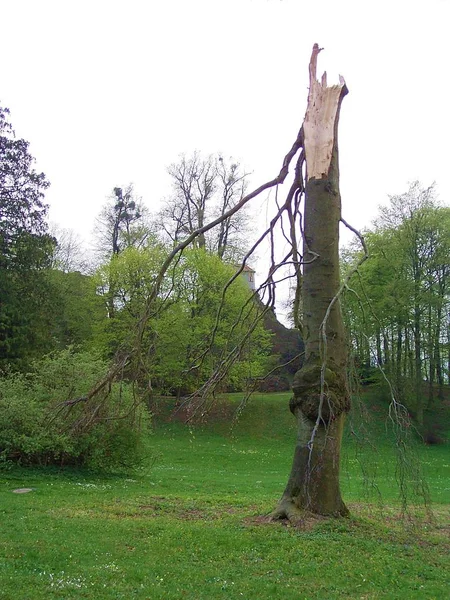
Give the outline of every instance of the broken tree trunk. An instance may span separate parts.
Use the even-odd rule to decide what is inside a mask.
[[[304,227],[303,314],[303,327],[305,347],[305,359],[303,367],[295,374],[290,408],[298,422],[298,436],[291,473],[285,490],[273,517],[299,520],[305,511],[325,515],[343,516],[349,513],[342,499],[339,485],[340,452],[345,416],[351,406],[347,382],[347,349],[338,295],[340,286],[339,261],[339,224],[341,217],[341,204],[339,186],[337,131],[341,103],[348,90],[342,77],[339,84],[328,87],[325,72],[320,83],[316,77],[317,59],[320,49],[315,43],[310,62],[310,86],[307,109],[303,125],[306,168]]]

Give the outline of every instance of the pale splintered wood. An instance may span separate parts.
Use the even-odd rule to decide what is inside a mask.
[[[321,50],[316,43],[313,48],[309,67],[310,79],[310,87],[307,108],[303,125],[304,133],[304,146],[306,157],[306,166],[307,180],[313,178],[320,179],[327,177],[333,152],[335,129],[335,124],[341,100],[347,92],[345,81],[340,75],[339,84],[328,87],[326,71],[322,76],[321,81],[317,81],[317,57]]]

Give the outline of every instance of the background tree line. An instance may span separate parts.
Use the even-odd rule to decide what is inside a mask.
[[[171,193],[159,215],[151,215],[131,186],[114,188],[96,223],[97,251],[96,265],[87,264],[75,235],[69,231],[48,227],[44,193],[50,184],[43,173],[36,172],[28,142],[16,138],[7,109],[0,110],[0,411],[3,415],[0,439],[0,458],[32,462],[123,463],[120,450],[111,442],[112,436],[134,440],[137,432],[146,422],[142,401],[154,393],[188,394],[203,384],[219,362],[234,353],[232,367],[221,380],[221,389],[241,389],[275,364],[269,354],[271,336],[258,317],[262,307],[251,300],[252,292],[242,276],[233,281],[224,296],[223,289],[236,272],[235,260],[244,254],[245,217],[225,220],[213,235],[203,236],[193,248],[185,251],[166,277],[158,295],[155,310],[144,331],[150,357],[138,384],[127,382],[126,366],[111,391],[101,382],[95,406],[85,401],[96,377],[108,371],[108,364],[115,353],[126,352],[155,278],[170,248],[206,220],[223,213],[239,200],[245,189],[245,175],[234,160],[229,165],[221,155],[203,158],[197,153],[169,167],[173,185]],[[133,451],[128,447],[128,462],[133,460]],[[76,405],[69,405],[74,394],[78,399]]]
[[[356,366],[366,381],[376,379],[392,385],[395,395],[412,413],[418,424],[423,424],[425,411],[439,405],[444,398],[444,387],[450,385],[450,287],[449,283],[450,265],[450,208],[442,205],[437,200],[434,186],[424,188],[415,181],[404,194],[390,197],[389,205],[382,207],[373,228],[366,232],[365,237],[371,258],[364,263],[346,293],[344,307]],[[343,263],[348,265],[355,259],[355,251],[350,247],[344,252]]]
[[[132,319],[137,319],[147,292],[159,265],[170,248],[210,218],[223,213],[240,199],[246,188],[246,176],[237,162],[225,160],[221,155],[204,157],[196,152],[190,157],[183,156],[168,169],[172,180],[172,190],[159,214],[151,215],[131,185],[114,188],[95,224],[96,259],[89,263],[73,232],[59,228],[49,229],[44,194],[50,184],[44,174],[35,172],[28,142],[16,139],[7,108],[0,111],[1,172],[0,241],[1,280],[0,331],[0,369],[4,372],[11,370],[26,370],[30,361],[43,354],[73,345],[79,348],[96,350],[107,358],[121,344]],[[164,304],[172,315],[172,328],[177,328],[173,307],[184,302],[191,305],[190,316],[198,322],[203,316],[205,324],[192,328],[178,327],[178,346],[196,347],[200,342],[192,340],[188,343],[181,338],[194,331],[208,328],[219,300],[219,289],[235,270],[234,263],[245,251],[246,217],[240,213],[235,219],[229,218],[211,235],[201,237],[197,245],[197,255],[184,256],[164,293]],[[239,281],[240,290],[233,298],[242,300],[248,289]],[[228,318],[236,317],[236,310],[230,310]],[[165,334],[160,330],[157,336],[161,341]],[[215,289],[215,298],[206,300]],[[229,293],[231,306],[236,304]],[[193,310],[194,303],[203,309]]]
[[[44,427],[49,407],[70,400],[59,393],[37,393],[35,386],[43,385],[37,374],[41,371],[57,379],[65,363],[76,383],[73,388],[82,396],[93,376],[83,377],[88,364],[96,365],[97,374],[117,352],[126,351],[158,272],[170,249],[213,218],[225,215],[245,194],[248,175],[237,162],[219,155],[203,157],[199,152],[182,157],[168,168],[173,186],[158,214],[151,214],[130,185],[113,189],[96,222],[96,260],[89,263],[73,232],[56,228],[49,230],[44,194],[50,184],[43,173],[36,172],[28,142],[16,138],[6,109],[0,109],[0,387],[0,403],[9,422],[17,424],[0,443],[0,454],[48,460],[92,460],[91,443],[99,444],[95,427],[113,422],[107,404],[90,409],[81,405],[72,411],[69,425],[55,420],[57,445],[50,443]],[[374,367],[381,367],[396,393],[421,424],[426,409],[441,401],[449,381],[450,349],[449,288],[450,209],[437,204],[433,187],[424,190],[415,182],[405,194],[393,197],[366,238],[371,258],[362,268],[346,293],[344,308],[356,367],[365,381],[376,379]],[[149,399],[153,393],[185,395],[201,387],[226,357],[236,354],[218,389],[239,390],[302,351],[298,334],[283,328],[271,311],[261,320],[262,303],[251,301],[252,291],[241,276],[222,293],[248,249],[250,213],[239,211],[205,234],[200,235],[168,272],[144,334],[151,358],[138,385],[127,389],[126,372],[110,411],[125,418],[131,433],[143,422],[143,413],[137,409],[137,397]],[[276,384],[288,385],[298,364],[291,363]],[[348,247],[343,256],[344,270],[359,252]],[[24,376],[30,378],[32,395],[27,397]],[[114,428],[103,429],[103,440],[110,439]],[[35,407],[27,416],[24,397]],[[17,412],[10,400],[17,397]],[[46,450],[40,453],[38,437]],[[46,380],[49,391],[56,386]]]

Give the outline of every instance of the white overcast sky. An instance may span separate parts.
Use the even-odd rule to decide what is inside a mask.
[[[52,184],[46,198],[51,206],[50,219],[89,238],[98,212],[113,187],[134,183],[136,191],[152,210],[170,190],[166,167],[185,151],[221,152],[238,158],[252,174],[252,187],[276,176],[303,120],[307,96],[308,64],[314,41],[324,48],[319,58],[319,71],[327,70],[329,82],[338,81],[338,73],[345,77],[350,93],[343,102],[340,124],[341,186],[344,218],[359,228],[369,225],[380,203],[386,202],[388,194],[402,193],[415,178],[428,185],[435,181],[441,200],[450,202],[449,163],[450,118],[449,83],[450,0],[303,1],[297,0],[0,0],[0,102],[11,109],[11,119],[18,135],[30,141],[32,153]],[[270,218],[270,205],[263,199],[256,201],[255,211]]]

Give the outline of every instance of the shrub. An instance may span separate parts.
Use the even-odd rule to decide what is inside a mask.
[[[84,397],[89,391],[107,372],[109,366],[96,355],[87,352],[77,353],[70,349],[49,356],[34,363],[32,372],[26,375],[12,374],[0,380],[0,456],[3,461],[12,461],[24,464],[75,464],[99,469],[114,470],[134,467],[143,456],[145,434],[148,430],[149,418],[143,403],[139,401],[131,384],[121,382],[113,383],[100,395],[88,401],[81,400],[72,406],[64,405],[65,401]]]

